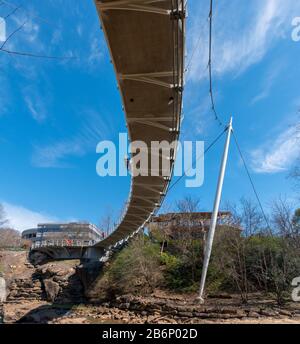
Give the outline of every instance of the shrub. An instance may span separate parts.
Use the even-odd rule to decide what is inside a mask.
[[[108,283],[112,293],[118,294],[131,293],[138,293],[143,294],[151,292],[155,288],[162,283],[162,274],[160,266],[160,253],[159,245],[153,243],[146,237],[138,237],[130,243],[130,245],[117,254],[110,266],[107,272]]]

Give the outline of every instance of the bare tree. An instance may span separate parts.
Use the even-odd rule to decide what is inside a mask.
[[[7,224],[8,220],[6,218],[6,214],[4,210],[4,208],[2,204],[0,204],[0,228]]]
[[[262,214],[258,207],[251,199],[243,198],[242,198],[240,202],[241,204],[241,211],[242,225],[244,230],[244,234],[247,236],[251,236],[256,234],[260,232],[261,231],[263,227],[264,219]]]
[[[249,251],[252,257],[249,263],[249,270],[251,275],[255,277],[257,282],[262,283],[265,291],[273,293],[276,297],[278,304],[282,304],[285,299],[285,295],[289,293],[291,280],[298,274],[300,266],[300,243],[299,230],[297,218],[298,213],[293,211],[293,205],[281,197],[272,203],[272,234],[261,236],[259,241],[249,242]]]
[[[200,200],[189,195],[187,196],[186,196],[181,200],[177,201],[176,204],[177,211],[185,213],[190,213],[195,212],[199,210]]]
[[[3,248],[17,248],[21,247],[23,243],[20,233],[16,230],[9,228],[0,228],[0,247]]]
[[[300,200],[300,154],[298,158],[298,159],[290,174],[290,177],[292,177],[295,183],[295,188]],[[296,126],[296,132],[298,133],[297,138],[298,142],[296,143],[299,147],[300,135],[300,118],[299,121],[297,125]],[[298,111],[300,114],[300,109]]]
[[[160,243],[160,253],[162,256],[166,244],[171,235],[171,230],[170,226],[164,226],[164,229],[160,228],[159,224],[154,222],[150,221],[149,228],[148,226],[150,237],[151,238]],[[163,214],[167,214],[171,213],[171,205],[165,202],[164,201],[162,208],[160,209],[160,213]]]
[[[225,236],[223,236],[222,242],[219,241],[215,247],[215,260],[221,272],[225,274],[227,277],[239,292],[241,299],[243,303],[247,303],[248,299],[248,294],[250,290],[250,285],[248,277],[248,272],[246,259],[247,253],[246,238],[238,235],[234,232],[230,232]]]
[[[230,216],[226,222],[230,227],[241,227],[243,235],[241,235],[236,231],[228,231],[227,234],[222,236],[222,240],[218,240],[216,247],[216,259],[221,271],[228,277],[231,282],[239,292],[241,297],[242,302],[246,303],[248,300],[248,294],[253,288],[252,282],[249,276],[250,271],[249,270],[248,254],[249,244],[251,242],[251,238],[260,233],[263,232],[263,217],[255,203],[250,199],[242,198],[238,204],[226,202],[226,209],[230,212]]]
[[[117,221],[119,221],[122,215],[123,215],[126,208],[127,203],[126,201],[118,212],[117,210],[117,216],[116,213],[109,207],[107,207],[105,213],[100,220],[99,225],[100,229],[101,229],[107,234],[105,235],[110,235],[112,231],[113,231],[117,224]]]
[[[234,203],[226,202],[225,207],[230,213],[229,218],[225,222],[229,225],[240,227],[243,229],[243,233],[246,237],[250,236],[255,235],[263,231],[264,227],[264,218],[260,211],[258,207],[251,199],[247,198],[241,198],[238,205]]]
[[[275,230],[281,235],[285,237],[288,237],[293,236],[294,228],[292,220],[293,216],[293,205],[290,203],[285,199],[281,197],[280,196],[277,200],[273,201],[272,206],[272,218]]]
[[[108,235],[110,234],[114,226],[114,221],[113,214],[111,211],[107,211],[105,215],[103,215],[100,221],[99,227]]]
[[[293,231],[297,237],[300,237],[300,208],[299,208],[295,210],[292,220],[293,227]]]
[[[227,210],[230,214],[223,220],[223,223],[229,226],[241,227],[242,220],[240,212],[237,204],[232,202],[226,201],[222,207],[222,208]]]
[[[292,170],[290,174],[290,176],[294,181],[294,183],[295,189],[300,199],[300,196],[300,163],[300,159],[299,159],[296,165]]]

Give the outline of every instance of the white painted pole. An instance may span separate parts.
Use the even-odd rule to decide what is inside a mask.
[[[206,242],[205,252],[201,278],[199,296],[198,298],[202,304],[204,300],[203,296],[206,279],[208,267],[210,259],[211,253],[217,221],[218,214],[222,191],[223,184],[227,162],[229,148],[231,135],[232,131],[232,116],[228,125],[227,132],[227,136],[221,165],[216,194],[215,198],[214,205],[208,236]]]

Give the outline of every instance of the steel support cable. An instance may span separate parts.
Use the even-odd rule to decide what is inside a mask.
[[[212,110],[215,116],[215,120],[217,120],[219,124],[220,125],[224,125],[217,112],[215,106],[214,96],[213,92],[212,77],[212,34],[213,14],[213,0],[210,0],[210,4],[209,23],[209,60],[208,64],[209,72],[209,78],[210,90],[209,90],[212,108]]]
[[[186,75],[187,80],[190,74],[193,63],[194,58],[197,50],[198,50],[201,40],[202,36],[199,34],[198,40],[196,42],[194,46],[191,54],[189,60],[185,69]],[[205,21],[200,27],[199,31],[202,32],[202,31],[204,27],[207,23]],[[207,65],[203,70],[203,73],[208,67]],[[207,17],[207,20],[209,20],[209,17]]]
[[[211,148],[215,145],[228,129],[228,126],[226,126],[222,132],[215,138],[205,150],[203,154],[196,159],[196,161],[199,161],[204,155],[208,153]],[[187,171],[175,181],[172,185],[168,186],[167,192],[168,192],[174,188],[179,182],[182,178],[186,176],[186,173],[190,171],[192,169],[192,165]],[[166,198],[167,197],[164,197],[161,202],[161,205],[159,206],[162,206]],[[157,213],[156,211],[155,213]]]
[[[221,126],[223,123],[218,114],[216,110],[214,99],[212,80],[212,40],[213,6],[213,0],[210,0],[210,5],[209,22],[210,20],[209,29],[209,61],[208,65],[209,69],[210,91],[210,96],[212,107],[212,111],[214,112],[215,118]],[[258,203],[268,228],[271,231],[270,225],[267,217],[263,208],[262,203],[260,199],[252,178],[250,173],[246,162],[239,145],[235,134],[232,130],[233,137],[244,166],[251,185]]]
[[[197,161],[199,161],[204,155],[208,153],[208,152],[219,140],[228,129],[228,127],[226,127],[209,145],[205,150],[196,160]],[[182,178],[186,176],[187,172],[188,172],[192,169],[192,165],[188,170],[184,172],[184,174],[177,179],[169,188],[168,191],[169,191],[175,187]]]
[[[4,47],[8,41],[9,40],[18,32],[22,29],[28,21],[28,18],[24,23],[20,25],[17,29],[13,31],[3,43],[0,48],[0,52],[6,53],[10,55],[26,56],[27,57],[40,58],[58,60],[76,59],[76,57],[72,56],[52,56],[42,54],[38,54],[27,52],[23,52],[6,49],[4,49]],[[8,14],[5,18],[6,19],[12,15],[18,10],[22,8],[23,9],[24,9],[22,5],[18,6],[15,5],[4,0],[0,3],[0,5],[6,4],[12,7],[14,7],[14,10]],[[37,16],[31,16],[33,17],[40,18]]]
[[[235,131],[232,131],[233,137],[238,151],[241,158],[249,180],[256,198],[260,208],[265,221],[270,232],[271,234],[271,229],[269,221],[263,208],[262,203],[259,196],[252,178],[248,167],[245,159],[242,152],[236,136],[234,132]]]
[[[211,0],[209,17],[210,21],[209,48],[209,61],[208,65],[209,69],[210,89],[210,96],[212,104],[212,109],[214,112],[216,118],[221,126],[223,124],[218,115],[215,108],[214,101],[212,83],[212,57],[211,59],[212,51],[212,15],[213,5],[212,0]],[[227,129],[227,125],[224,130],[212,143],[205,151],[204,154],[206,154],[209,150],[219,139],[224,133]],[[185,175],[184,173],[184,175],[180,177],[169,187],[168,186],[168,191],[170,191]],[[191,64],[193,56],[197,47],[195,47],[194,51],[190,60],[189,65]],[[173,7],[173,3],[172,1],[172,5]],[[199,41],[200,43],[200,39],[199,37]],[[164,197],[163,202],[165,199]]]
[[[22,5],[18,5],[20,6],[17,6],[8,14],[4,17],[4,19],[8,19],[9,17],[13,15],[22,7],[24,6]],[[4,5],[4,2],[3,3]]]
[[[212,74],[212,34],[213,12],[213,0],[211,0],[210,3],[210,10],[208,18],[209,20],[209,58],[207,67],[204,69],[208,68],[209,70],[209,89],[211,104],[211,108],[215,116],[215,120],[217,120],[219,124],[220,125],[224,125],[224,124],[221,119],[216,110],[213,91]],[[188,76],[189,74],[191,69],[190,68],[192,64],[195,53],[198,48],[201,41],[201,36],[199,36],[198,40],[196,43],[191,55],[190,60],[187,65],[186,69],[187,73]],[[204,23],[202,27],[201,28],[206,24]]]
[[[45,23],[51,26],[56,27],[55,23],[50,22],[47,20],[37,15],[34,15],[24,8],[24,6],[18,6],[15,4],[11,2],[6,0],[2,0],[2,3],[0,5],[4,4],[13,8],[16,10],[20,9],[26,13],[27,13],[27,17],[28,16],[31,18],[36,18]]]
[[[27,52],[23,52],[6,49],[4,49],[4,47],[9,40],[25,26],[28,21],[27,19],[26,21],[11,33],[3,43],[0,48],[0,52],[6,53],[12,55],[24,56],[28,57],[39,58],[49,59],[60,60],[77,59],[77,57],[73,56],[54,56],[48,55],[38,54]]]
[[[48,55],[38,54],[27,52],[22,52],[10,50],[4,49],[0,49],[0,53],[1,52],[13,55],[29,57],[35,58],[39,58],[57,60],[62,60],[77,59],[77,57],[75,56],[52,56]]]
[[[26,25],[27,21],[26,21],[22,24],[9,35],[3,43],[0,48],[0,52],[2,49],[4,52],[4,47],[10,39]]]

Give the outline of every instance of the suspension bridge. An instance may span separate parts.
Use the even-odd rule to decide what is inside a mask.
[[[177,142],[180,132],[184,78],[186,2],[185,0],[95,0],[95,4],[110,53],[111,61],[114,67],[123,106],[130,141],[142,141],[150,148],[151,142],[158,141]],[[74,248],[72,257],[80,254],[81,258],[97,258],[103,256],[105,250],[121,245],[138,232],[142,230],[159,208],[168,191],[176,156],[176,146],[167,157],[170,161],[170,170],[168,176],[162,169],[162,163],[156,176],[152,175],[150,165],[148,171],[143,171],[143,175],[133,176],[126,208],[119,222],[111,234],[91,247],[82,250]],[[59,247],[55,250],[52,246],[51,250],[58,257],[66,251]],[[46,251],[47,247],[34,249]]]

